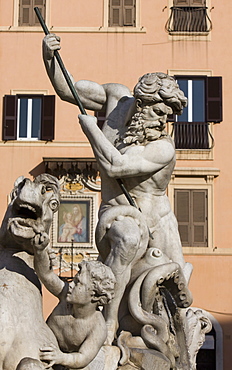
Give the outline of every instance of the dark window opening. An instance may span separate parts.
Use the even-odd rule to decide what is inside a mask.
[[[103,126],[106,119],[106,112],[104,108],[102,111],[95,111],[94,114],[97,119],[97,124],[100,129],[102,129]]]
[[[54,139],[55,102],[55,96],[31,95],[6,95],[3,99],[3,131],[2,138],[4,141],[11,140],[42,140],[49,141]]]
[[[182,115],[169,117],[169,121],[173,121],[173,132],[176,149],[208,149],[212,148],[214,144],[214,140],[210,131],[210,122],[217,123],[222,121],[222,77],[192,76],[177,76],[175,77],[180,88],[188,99],[188,105],[184,109]]]
[[[197,370],[216,370],[216,333],[213,327],[212,330],[208,333],[207,333],[205,337],[205,341],[202,347],[198,352],[196,361],[197,367],[196,365]]]

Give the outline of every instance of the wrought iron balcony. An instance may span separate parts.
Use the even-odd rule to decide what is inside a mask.
[[[203,33],[201,32],[207,33],[211,31],[212,27],[212,23],[207,13],[207,7],[171,7],[171,13],[165,27],[166,31],[170,33],[177,33],[181,32],[188,33],[198,32]]]
[[[175,137],[174,138],[176,149],[211,149],[214,144],[214,140],[211,133],[209,129],[209,124],[204,122],[173,122],[173,128],[171,136]]]

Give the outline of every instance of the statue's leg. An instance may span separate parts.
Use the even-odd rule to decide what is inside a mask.
[[[115,333],[118,327],[118,309],[126,287],[130,279],[132,266],[140,255],[141,249],[141,231],[136,221],[131,217],[120,216],[112,223],[107,233],[107,236],[111,249],[110,253],[105,262],[112,270],[116,278],[115,292],[115,296],[112,302],[108,305],[105,308],[104,314],[108,328],[108,344],[111,344],[114,338]]]
[[[45,368],[45,366],[39,360],[27,357],[26,357],[21,360],[16,369],[17,370],[44,370]]]
[[[178,229],[178,224],[174,215],[171,211],[170,213],[160,219],[159,221],[151,230],[153,237],[154,238],[149,240],[149,246],[161,249],[161,250],[170,260],[179,264],[182,269],[183,269],[186,281],[189,282],[192,271],[192,266],[190,263],[186,263],[184,259],[181,241]]]

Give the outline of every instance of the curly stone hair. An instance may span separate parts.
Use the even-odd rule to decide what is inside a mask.
[[[114,288],[116,281],[115,277],[110,267],[106,266],[106,265],[99,261],[87,261],[89,262],[85,262],[86,266],[91,278],[93,285],[93,287],[94,297],[98,299],[98,305],[103,305],[107,304],[113,299],[114,295]]]
[[[180,89],[174,78],[164,73],[158,72],[156,73],[148,73],[142,76],[134,88],[134,97],[141,100],[144,102],[154,103],[163,102],[167,105],[172,108],[174,114],[180,115],[183,111],[183,108],[187,106],[187,99],[184,94]]]

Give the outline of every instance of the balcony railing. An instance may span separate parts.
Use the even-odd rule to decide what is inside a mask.
[[[212,23],[207,13],[207,7],[202,7],[198,8],[192,7],[172,7],[170,16],[166,24],[165,28],[167,32],[172,33],[184,32],[185,33],[191,33],[195,32],[206,33],[210,32],[212,28]]]
[[[174,138],[176,149],[211,149],[214,145],[214,140],[211,133],[209,129],[209,124],[204,122],[173,122],[173,128],[171,136],[175,137]]]

